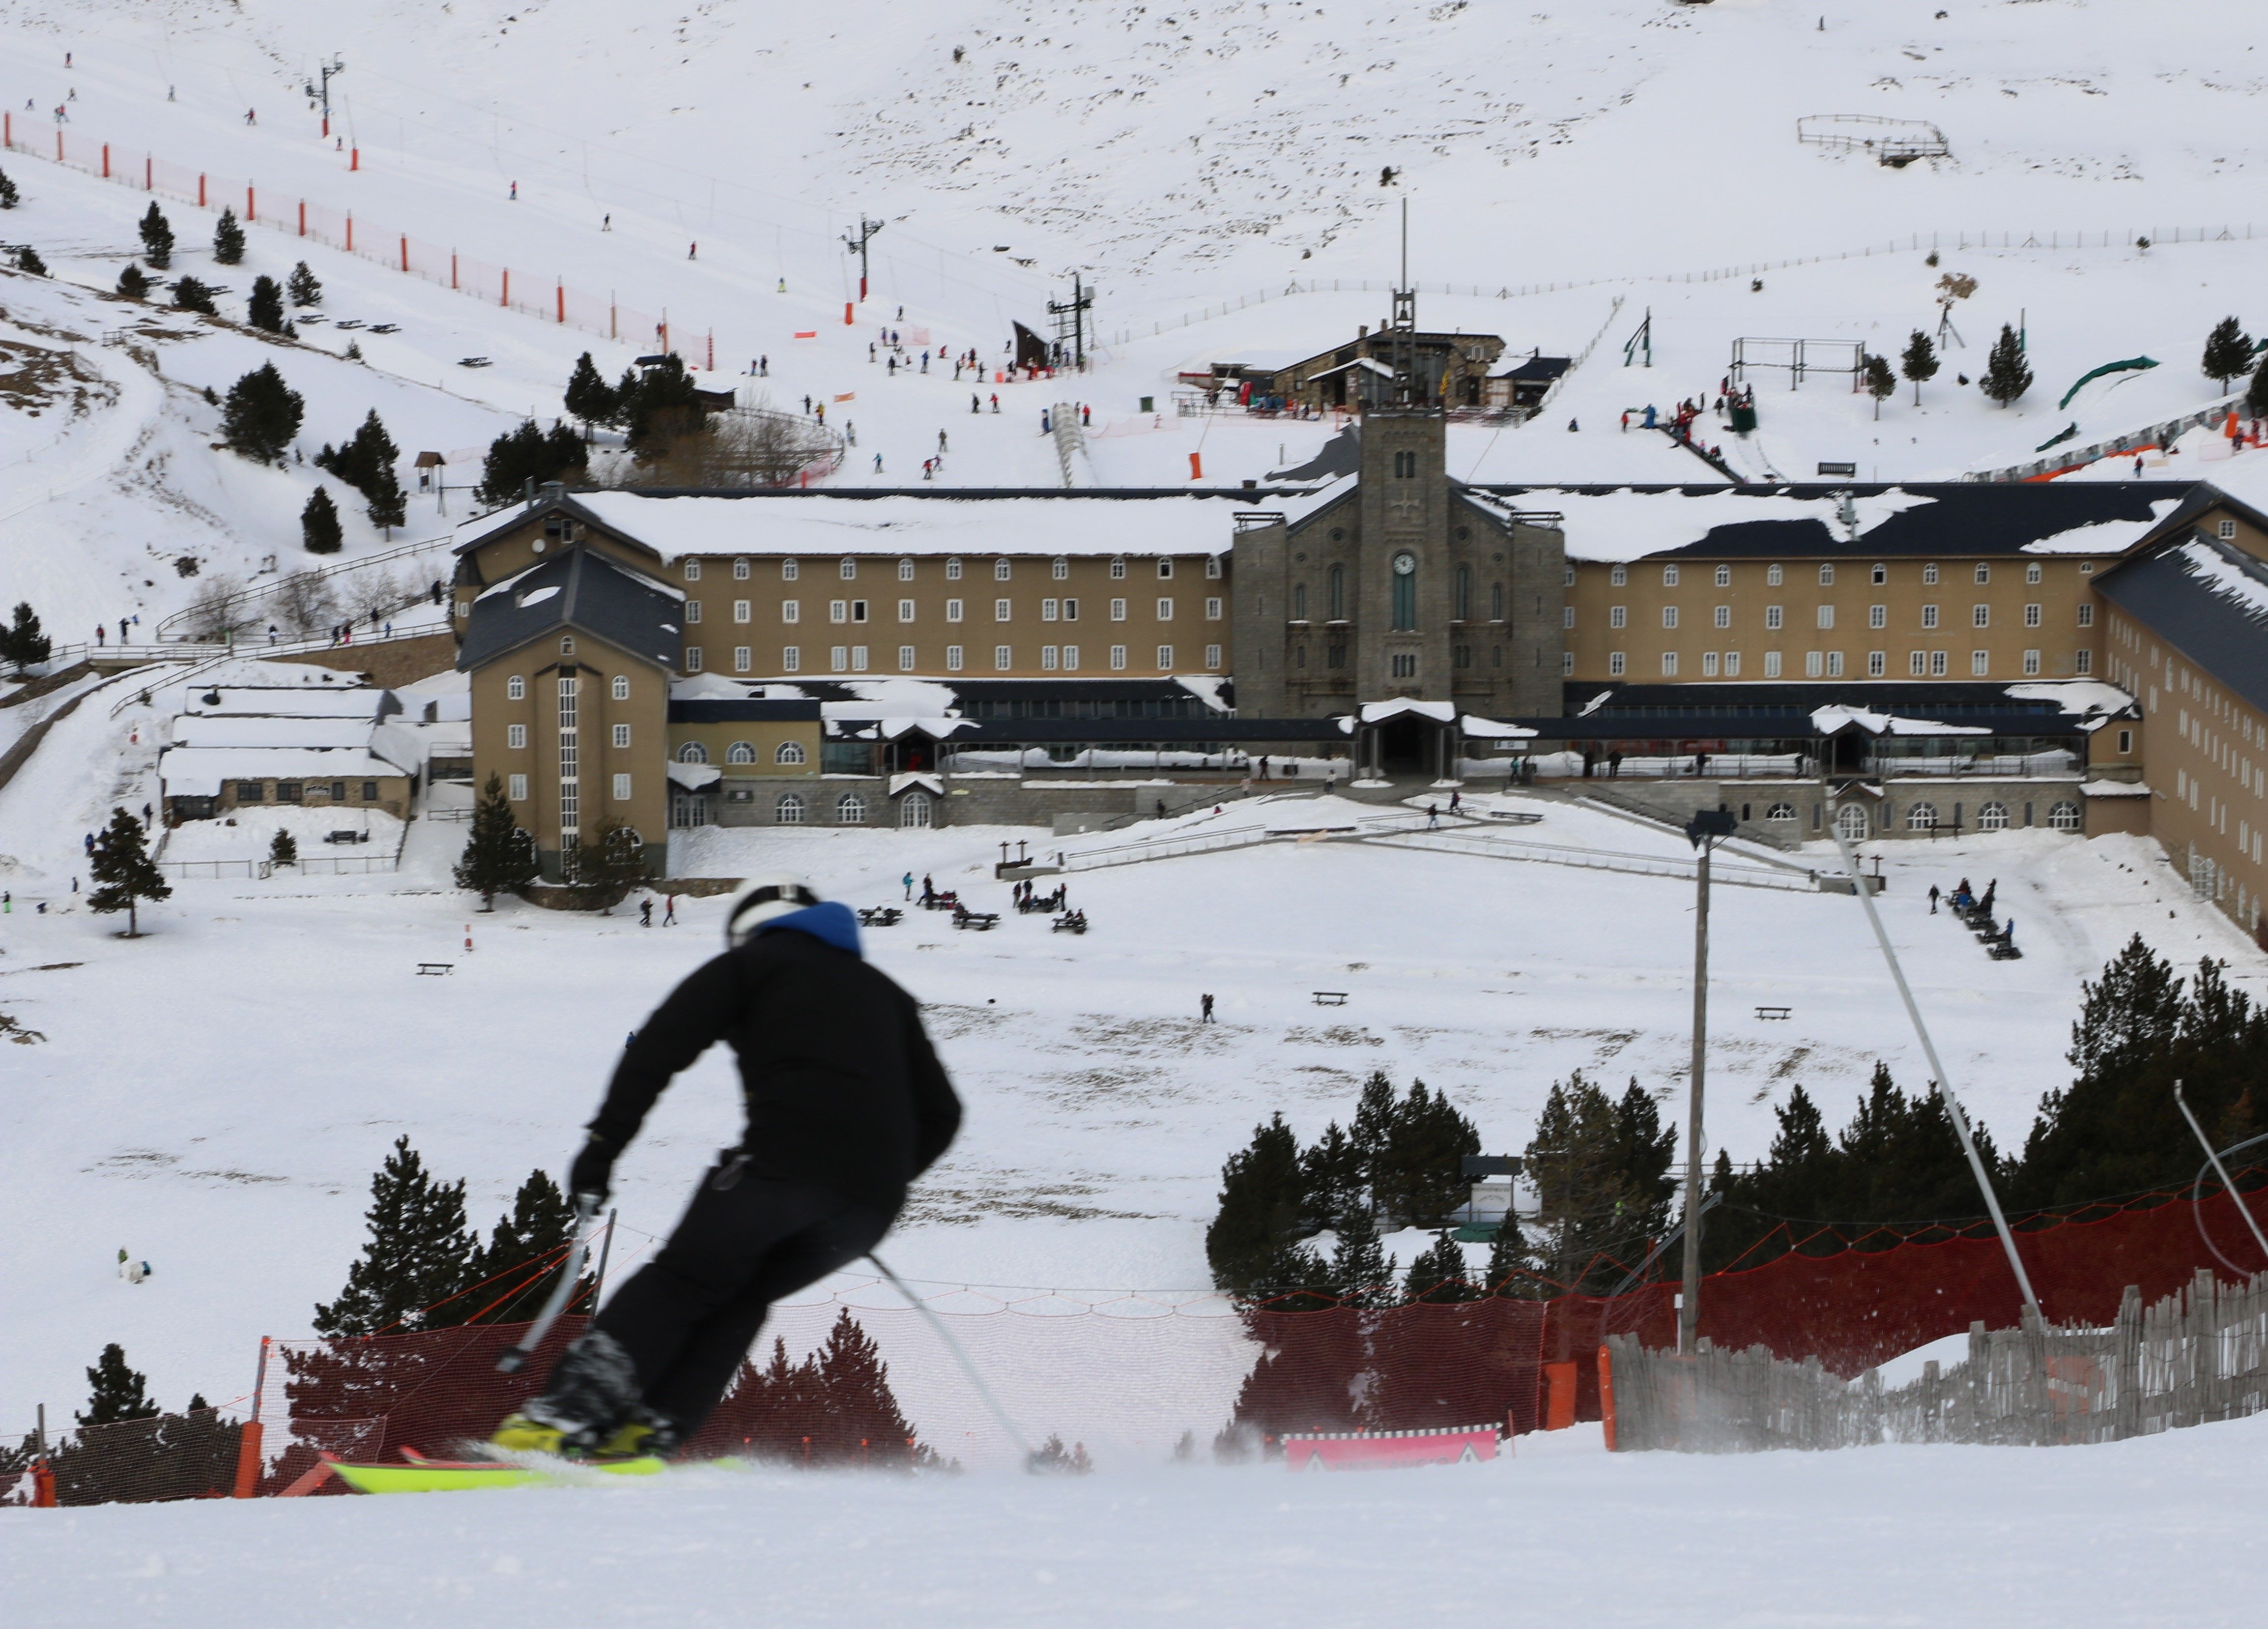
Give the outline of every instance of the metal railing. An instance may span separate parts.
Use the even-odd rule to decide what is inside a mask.
[[[1694,881],[1697,862],[1677,856],[1658,856],[1545,844],[1446,829],[1362,835],[1360,840],[1373,844],[1455,853],[1497,859],[1561,865],[1575,868]],[[1815,892],[1820,886],[1817,873],[1742,865],[1712,859],[1710,875],[1713,883],[1800,892]]]
[[[411,557],[453,544],[456,534],[453,532],[326,565],[312,565],[295,571],[282,573],[273,581],[250,586],[224,599],[203,605],[194,605],[161,619],[155,631],[161,641],[187,623],[274,596],[290,577],[310,577],[326,580],[360,570]]]

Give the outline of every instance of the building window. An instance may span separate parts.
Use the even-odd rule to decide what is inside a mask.
[[[807,760],[805,748],[799,742],[790,741],[782,743],[775,749],[774,761],[777,765],[793,766],[804,764]]]
[[[1327,574],[1329,615],[1332,621],[1344,621],[1346,616],[1344,567],[1333,564]],[[1113,601],[1114,607],[1120,602]]]
[[[2036,603],[2029,603],[2023,608],[2023,625],[2028,628],[2037,628],[2043,625],[2043,607]]]
[[[751,601],[742,599],[733,601],[733,619],[735,623],[746,624],[752,621]]]
[[[612,746],[617,749],[628,749],[631,744],[631,725],[625,723],[617,723],[612,726]]]
[[[1778,822],[1793,822],[1797,817],[1794,806],[1786,802],[1778,802],[1771,805],[1768,810],[1765,817],[1767,821]]]
[[[1921,626],[1924,630],[1935,630],[1939,625],[1939,607],[1934,604],[1926,604],[1921,608]]]
[[[1703,653],[1702,660],[1702,675],[1705,678],[1712,678],[1717,676],[1719,672],[1719,654],[1712,651]]]
[[[1910,676],[1919,677],[1926,675],[1927,655],[1926,652],[1917,650],[1910,652]]]
[[[1948,653],[1942,650],[1930,652],[1930,677],[1946,677],[1948,670]]]
[[[1505,620],[1506,593],[1504,585],[1500,582],[1491,585],[1491,620],[1499,623]]]
[[[2217,524],[2217,535],[2224,541],[2235,539],[2236,534],[2236,524],[2233,519],[2221,519]]]
[[[1174,601],[1170,598],[1160,598],[1156,602],[1156,611],[1157,620],[1163,622],[1172,620],[1174,614]]]
[[[851,622],[855,624],[862,624],[868,622],[870,602],[865,600],[855,600],[850,602]]]
[[[2130,729],[2121,729],[2117,733],[2117,750],[2122,756],[2131,754],[2132,749],[2133,732]]]
[[[1675,652],[1662,652],[1660,659],[1660,671],[1663,677],[1675,677],[1678,672],[1678,653]]]
[[[1609,608],[1609,628],[1618,630],[1626,626],[1627,614],[1627,608],[1619,604]]]
[[[1816,678],[1822,676],[1823,670],[1823,656],[1822,652],[1815,651],[1805,652],[1805,675],[1809,678]]]
[[[1414,630],[1416,624],[1416,579],[1417,562],[1414,555],[1403,550],[1395,554],[1391,559],[1390,626],[1395,630]]]
[[[1414,478],[1417,475],[1418,454],[1413,451],[1396,451],[1394,454],[1394,475],[1397,478]]]
[[[998,558],[994,561],[993,575],[996,581],[1006,581],[1011,579],[1012,572],[1012,562],[1006,558]]]
[[[1938,826],[1938,812],[1934,804],[1918,800],[1909,807],[1906,818],[1907,829],[1911,831],[1932,831]]]
[[[684,667],[687,673],[697,673],[703,669],[703,652],[701,646],[687,646],[684,651]]]
[[[1727,605],[1719,605],[1714,608],[1712,618],[1714,627],[1720,629],[1728,629],[1731,625],[1731,608]]]
[[[1075,598],[1064,598],[1062,602],[1061,615],[1064,621],[1071,622],[1078,620],[1079,601]]]
[[[526,678],[521,675],[512,675],[507,679],[506,689],[507,699],[514,701],[525,700],[526,693]]]
[[[1980,562],[1974,566],[1974,580],[1978,585],[1985,585],[1990,583],[1990,564]]]
[[[837,599],[829,601],[829,618],[831,623],[840,624],[848,623],[850,601]]]
[[[838,673],[847,671],[849,665],[849,646],[831,646],[830,651],[830,670]]]
[[[750,764],[756,761],[755,750],[752,743],[745,741],[734,741],[728,747],[725,758],[726,764]]]
[[[958,623],[963,620],[963,601],[958,599],[948,599],[946,602],[946,620],[950,623]]]
[[[629,700],[630,693],[630,682],[627,675],[616,675],[612,681],[610,689],[611,698],[617,702]]]
[[[1678,626],[1678,618],[1679,608],[1673,606],[1664,606],[1661,609],[1661,626],[1666,630],[1675,630]]]
[[[2081,601],[2077,608],[2077,623],[2080,627],[2091,627],[2094,623],[2094,613],[2095,608],[2092,602]]]
[[[902,673],[914,671],[916,665],[916,647],[911,645],[901,645],[898,649],[898,670]]]
[[[735,580],[747,580],[751,575],[751,563],[747,558],[743,557],[734,559],[733,565],[733,576]],[[792,562],[789,562],[788,576],[792,576]]]
[[[2054,830],[2068,833],[2077,833],[2081,828],[2081,807],[2074,801],[2063,800],[2056,803],[2050,811],[2049,823]]]
[[[897,620],[902,623],[910,623],[916,620],[916,601],[909,600],[902,600],[897,602]]]
[[[959,672],[963,670],[964,663],[963,646],[957,645],[949,645],[946,652],[946,665],[947,672]]]
[[[1418,657],[1414,652],[1390,653],[1389,660],[1390,677],[1400,679],[1413,679],[1417,676]]]
[[[1059,556],[1051,561],[1051,577],[1057,580],[1064,580],[1069,577],[1068,560]]]
[[[688,764],[706,764],[710,761],[706,748],[699,741],[687,741],[681,746],[676,756],[678,762]]]
[[[1884,629],[1887,625],[1887,606],[1883,604],[1874,604],[1869,606],[1867,627],[1874,630]]]
[[[1062,647],[1062,659],[1064,670],[1069,672],[1077,672],[1079,667],[1079,646],[1068,645]]]
[[[1822,630],[1831,630],[1835,625],[1835,608],[1831,605],[1822,605],[1816,608],[1816,626]]]
[[[1108,569],[1108,576],[1114,579],[1123,579],[1127,574],[1126,560],[1122,556],[1110,559]]]
[[[1977,824],[1979,831],[2001,831],[2009,827],[2009,812],[2005,803],[1995,800],[1984,803],[1977,811]]]
[[[1204,666],[1208,671],[1218,671],[1221,666],[1222,657],[1222,647],[1218,645],[1209,645],[1204,647]]]
[[[799,645],[784,646],[782,652],[782,671],[785,673],[795,673],[799,671],[800,659],[800,650]]]
[[[1563,606],[1563,629],[1573,629],[1576,624],[1576,608],[1571,605]]]
[[[1725,564],[1719,564],[1714,571],[1714,585],[1720,588],[1731,586],[1731,568]]]
[[[237,801],[240,804],[261,803],[265,799],[265,783],[259,781],[244,781],[237,783]],[[517,789],[512,795],[515,797],[524,797],[526,776],[521,775],[512,777]]]
[[[1059,601],[1050,598],[1043,598],[1041,602],[1041,619],[1044,622],[1053,622],[1058,620]]]
[[[911,559],[900,559],[897,567],[897,579],[902,582],[910,582],[916,579],[915,564]]]
[[[1012,646],[1003,645],[994,647],[994,664],[996,671],[1006,671],[1012,667]]]
[[[1844,674],[1844,661],[1843,653],[1837,651],[1826,652],[1826,674],[1829,678],[1841,678]]]
[[[950,557],[946,561],[945,576],[947,581],[957,581],[962,579],[962,561],[957,557]]]
[[[799,600],[787,599],[781,601],[781,616],[784,623],[792,625],[799,623]]]
[[[1041,648],[1041,667],[1043,671],[1056,671],[1058,666],[1058,647],[1051,645],[1043,645]]]
[[[1170,671],[1174,666],[1174,647],[1170,645],[1160,645],[1156,647],[1156,667],[1161,671]]]
[[[1123,671],[1127,666],[1127,647],[1122,645],[1115,645],[1109,647],[1109,667],[1114,671]]]
[[[515,773],[508,776],[508,798],[513,801],[526,801],[528,797],[528,776],[524,773]]]
[[[1572,676],[1574,658],[1572,652],[1563,652],[1561,658],[1561,674],[1563,678]],[[1500,649],[1498,652],[1499,659],[1501,654]]]
[[[2022,652],[2021,670],[2025,676],[2036,676],[2041,671],[2041,652],[2035,648]]]
[[[2091,651],[2080,649],[2074,652],[2074,673],[2080,677],[2091,675],[2092,656]]]
[[[752,663],[751,660],[752,647],[738,646],[733,649],[733,670],[738,673],[745,673],[751,670]]]
[[[853,558],[846,557],[840,560],[838,570],[839,578],[843,580],[855,580],[857,574],[857,561]]]
[[[1782,675],[1783,657],[1781,652],[1775,651],[1764,652],[1764,678],[1776,679]]]
[[[1662,567],[1662,583],[1664,586],[1674,587],[1679,586],[1680,575],[1680,568],[1676,565],[1672,564]]]
[[[1875,564],[1870,569],[1870,582],[1874,586],[1883,586],[1887,579],[1886,565],[1881,564]]]
[[[1206,620],[1220,620],[1224,613],[1224,600],[1219,597],[1207,597],[1204,601],[1204,613]]]
[[[1292,620],[1305,622],[1307,615],[1307,592],[1306,584],[1300,583],[1293,586],[1292,597]]]
[[[1626,657],[1624,652],[1610,652],[1609,658],[1609,670],[1610,676],[1619,677],[1624,675],[1626,669]]]
[[[1204,576],[1207,579],[1220,579],[1223,575],[1223,563],[1221,557],[1216,554],[1206,557]]]
[[[781,579],[784,581],[797,581],[800,573],[799,563],[795,558],[786,558],[781,562]]]
[[[2035,585],[2039,584],[2042,580],[2042,566],[2036,563],[2029,563],[2026,568],[2026,583]]]
[[[1011,600],[1000,598],[994,601],[994,613],[996,623],[1005,623],[1012,620],[1012,608]]]
[[[780,824],[802,824],[806,818],[806,801],[802,795],[793,791],[780,795],[775,805],[775,822]]]
[[[701,580],[702,571],[700,560],[695,558],[688,558],[684,561],[682,573],[684,580],[690,582]]]
[[[1830,564],[1822,564],[1818,568],[1820,586],[1831,586],[1835,579],[1834,572],[1836,568]]]
[[[1627,567],[1618,564],[1610,569],[1610,585],[1617,586],[1625,586],[1628,579]]]
[[[1459,564],[1453,572],[1452,619],[1457,621],[1470,621],[1471,576],[1469,565]]]
[[[1741,655],[1737,651],[1727,652],[1724,656],[1724,673],[1727,677],[1731,678],[1739,676],[1741,666]]]
[[[612,794],[614,800],[627,801],[632,799],[632,776],[628,773],[615,773],[612,778]]]
[[[1867,677],[1872,678],[1881,678],[1886,676],[1886,652],[1877,651],[1867,653]]]
[[[1765,607],[1765,626],[1769,631],[1781,629],[1784,624],[1784,608],[1778,605]]]
[[[509,749],[516,750],[526,748],[527,744],[527,727],[525,724],[516,723],[507,726],[507,746]]]
[[[865,823],[867,809],[865,799],[858,793],[846,792],[836,798],[835,808],[836,823],[840,825],[857,825]]]
[[[1972,627],[1980,629],[1990,627],[1990,605],[1984,603],[1972,605]]]

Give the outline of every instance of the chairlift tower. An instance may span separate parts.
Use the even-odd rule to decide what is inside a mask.
[[[1055,353],[1058,361],[1069,355],[1075,371],[1085,371],[1084,334],[1086,325],[1084,314],[1093,306],[1094,291],[1085,289],[1080,273],[1074,269],[1071,298],[1065,301],[1050,300],[1046,308],[1056,322]]]
[[[318,63],[318,78],[306,82],[305,88],[310,100],[320,100],[322,119],[322,135],[327,137],[330,135],[330,121],[331,110],[328,91],[329,78],[343,72],[345,65],[342,57],[335,53],[330,61]]]
[[[865,217],[862,213],[860,225],[855,235],[847,231],[843,240],[847,248],[858,254],[861,263],[858,298],[862,303],[868,298],[869,278],[869,244],[873,237],[884,228],[886,222]]]

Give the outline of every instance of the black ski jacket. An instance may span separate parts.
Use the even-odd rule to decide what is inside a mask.
[[[818,1183],[857,1202],[896,1213],[910,1182],[944,1153],[960,1126],[961,1107],[920,1022],[917,1003],[895,983],[859,957],[802,932],[777,929],[721,955],[690,975],[642,1025],[623,1053],[590,1131],[617,1151],[629,1143],[669,1080],[721,1038],[737,1052],[747,1113],[747,1174],[789,1182]]]

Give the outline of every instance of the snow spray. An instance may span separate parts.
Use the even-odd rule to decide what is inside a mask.
[[[870,1253],[867,1257],[893,1287],[924,1316],[956,1360],[991,1414],[1023,1456],[1027,1471],[1034,1470],[1034,1453],[1026,1439],[1000,1405],[961,1345],[925,1302],[917,1297],[877,1255]]]

